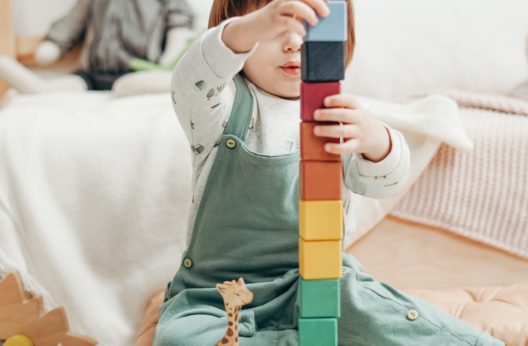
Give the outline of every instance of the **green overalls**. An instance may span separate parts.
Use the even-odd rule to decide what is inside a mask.
[[[183,257],[183,265],[167,288],[165,302],[161,305],[154,346],[214,346],[226,332],[227,321],[222,298],[215,287],[216,283],[243,277],[248,287],[254,294],[254,300],[241,311],[239,326],[240,342],[242,346],[298,345],[297,322],[299,314],[298,295],[298,205],[299,153],[276,156],[268,156],[256,153],[247,148],[245,142],[252,113],[252,98],[246,83],[237,75],[236,80],[236,95],[233,109],[219,145],[217,155],[211,169],[197,214],[190,244]],[[339,321],[339,345],[503,345],[497,341],[423,301],[407,296],[387,285],[376,281],[362,270],[361,266],[351,255],[343,254],[344,274],[341,283],[342,316]]]

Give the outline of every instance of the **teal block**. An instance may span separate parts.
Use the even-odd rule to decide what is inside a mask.
[[[337,319],[301,319],[299,321],[298,332],[299,330],[299,346],[338,346],[338,326]]]
[[[303,280],[301,277],[300,286],[300,316],[303,318],[340,318],[340,280]]]
[[[331,13],[326,17],[320,17],[318,24],[313,27],[306,23],[305,26],[308,32],[304,39],[305,42],[342,42],[347,41],[348,36],[347,7],[347,1],[329,1],[327,4]]]

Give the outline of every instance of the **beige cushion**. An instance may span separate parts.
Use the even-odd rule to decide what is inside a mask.
[[[430,302],[479,329],[488,332],[495,337],[504,341],[508,345],[523,346],[528,345],[528,284],[518,284],[504,287],[479,287],[444,290],[406,290],[406,292],[419,297]]]

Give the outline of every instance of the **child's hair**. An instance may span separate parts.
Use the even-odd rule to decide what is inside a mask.
[[[273,0],[214,0],[209,20],[209,28],[215,27],[225,20],[232,17],[238,16],[242,16],[271,2]],[[346,43],[346,66],[351,62],[355,45],[355,33],[352,0],[346,0],[348,9],[348,39]]]

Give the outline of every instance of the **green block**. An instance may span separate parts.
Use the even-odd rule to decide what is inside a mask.
[[[300,288],[300,314],[301,318],[340,318],[340,282],[338,279],[332,280],[303,280],[301,277]]]
[[[337,319],[300,319],[299,320],[299,346],[338,346],[338,326]]]

